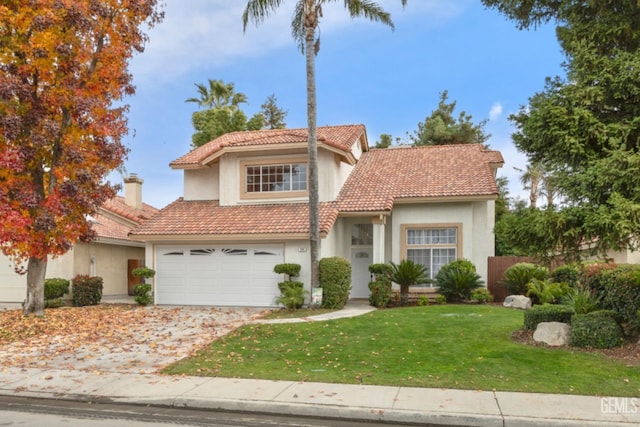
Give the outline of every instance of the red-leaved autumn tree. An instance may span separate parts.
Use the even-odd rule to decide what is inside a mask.
[[[0,249],[20,265],[26,262],[27,290],[23,314],[44,315],[44,281],[48,256],[64,255],[77,241],[91,239],[92,231],[89,219],[105,201],[114,196],[118,188],[105,181],[106,174],[123,164],[127,151],[121,141],[127,132],[126,107],[122,103],[123,97],[135,93],[127,63],[134,53],[143,51],[147,36],[139,29],[145,24],[151,27],[163,19],[156,0],[3,0],[0,4]]]

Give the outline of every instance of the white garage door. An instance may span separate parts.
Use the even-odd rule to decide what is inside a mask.
[[[158,246],[156,252],[156,300],[158,304],[181,305],[263,306],[273,306],[275,297],[279,295],[277,283],[282,280],[282,276],[273,272],[274,265],[283,263],[283,245],[195,245],[193,246]]]

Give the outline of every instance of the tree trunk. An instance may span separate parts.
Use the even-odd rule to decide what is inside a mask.
[[[401,285],[400,290],[401,297],[400,302],[401,306],[405,306],[408,304],[409,296],[409,286],[407,285]]]
[[[319,260],[320,248],[319,225],[319,200],[318,177],[317,140],[316,115],[316,92],[315,69],[315,28],[306,27],[305,47],[306,61],[307,93],[308,148],[309,164],[309,208],[310,242],[311,284],[311,288],[315,288],[319,286]],[[312,10],[306,13],[314,13]]]
[[[28,261],[27,272],[27,294],[26,299],[23,304],[23,314],[27,316],[32,313],[36,316],[44,316],[44,283],[47,264],[47,260],[34,257],[30,257]]]

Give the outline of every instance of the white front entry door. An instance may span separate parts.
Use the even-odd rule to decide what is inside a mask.
[[[351,249],[351,259],[352,273],[351,277],[352,281],[352,288],[350,294],[350,298],[368,298],[370,294],[368,284],[370,281],[370,273],[368,269],[369,265],[372,264],[372,259],[373,251],[371,247],[355,247]]]
[[[284,262],[283,245],[260,245],[256,244],[238,245],[163,245],[156,248],[156,265],[155,288],[157,304],[182,305],[260,306],[273,306],[275,297],[279,295],[277,283],[282,280],[282,276],[273,272],[274,265]]]

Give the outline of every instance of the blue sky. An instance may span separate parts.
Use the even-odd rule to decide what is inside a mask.
[[[450,101],[457,101],[455,116],[462,111],[471,114],[475,123],[487,119],[486,131],[491,134],[490,147],[502,151],[506,163],[498,175],[509,177],[511,195],[527,198],[518,181],[519,173],[512,167],[524,167],[527,161],[513,146],[510,135],[513,129],[507,117],[527,103],[530,96],[543,89],[545,77],[562,74],[562,53],[556,40],[553,26],[546,26],[533,31],[521,31],[497,11],[485,9],[479,0],[410,0],[403,10],[399,0],[380,0],[379,4],[391,13],[396,30],[362,19],[351,21],[339,0],[326,8],[320,25],[321,47],[316,62],[318,101],[318,125],[365,124],[371,146],[383,132],[402,138],[435,110],[442,91],[448,90]],[[165,21],[148,32],[150,40],[144,53],[133,58],[130,65],[138,92],[128,99],[130,135],[124,141],[131,151],[125,165],[126,173],[136,173],[144,180],[143,201],[161,208],[182,195],[182,171],[172,171],[168,163],[189,151],[192,133],[191,114],[198,109],[196,104],[183,102],[197,95],[194,83],[206,83],[209,78],[235,83],[236,91],[245,93],[249,101],[242,109],[251,117],[270,94],[275,94],[279,106],[289,112],[286,121],[288,128],[306,127],[306,98],[304,57],[291,37],[290,22],[294,0],[286,0],[277,13],[259,27],[250,26],[244,34],[241,18],[245,3],[241,0],[165,0]],[[121,183],[121,176],[115,173],[110,176],[112,182]]]

